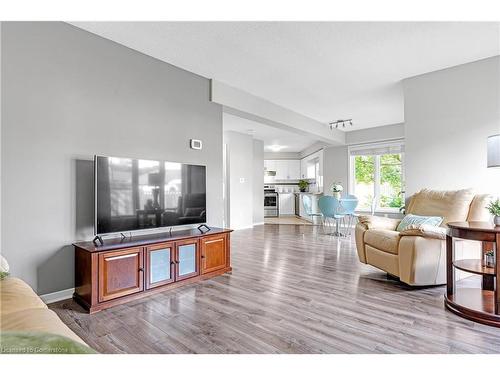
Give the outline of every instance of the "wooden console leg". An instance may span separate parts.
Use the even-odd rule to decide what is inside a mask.
[[[454,290],[454,281],[453,258],[453,238],[447,234],[446,239],[446,255],[447,289],[447,295],[452,295]]]
[[[491,275],[483,275],[482,278],[482,288],[483,290],[487,290],[494,291],[495,289],[495,277]],[[482,250],[483,260],[484,258],[484,254],[489,251],[494,250],[494,243],[490,242],[482,242]]]
[[[490,275],[483,275],[482,280],[482,289],[485,290],[494,291],[495,289],[495,277]]]
[[[495,252],[495,266],[496,270],[495,285],[494,297],[495,309],[495,314],[499,314],[500,310],[500,303],[499,299],[500,287],[500,263],[499,258],[498,258],[500,254],[499,250],[500,242],[500,233],[496,233]]]

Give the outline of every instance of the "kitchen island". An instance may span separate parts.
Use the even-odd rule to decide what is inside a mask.
[[[320,212],[318,205],[319,198],[324,195],[322,193],[304,192],[295,193],[296,199],[296,215],[315,224],[319,224],[319,216],[310,216],[305,210],[303,202],[303,197],[308,195],[311,199],[312,207],[312,214],[319,214]]]

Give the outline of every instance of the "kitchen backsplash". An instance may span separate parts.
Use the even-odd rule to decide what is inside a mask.
[[[277,192],[280,193],[292,193],[299,192],[300,190],[298,184],[294,182],[273,182],[275,183],[270,183],[265,185],[270,185],[275,187]],[[305,191],[312,192],[317,192],[317,186],[314,180],[315,179],[308,179],[309,183],[310,183],[308,189]]]

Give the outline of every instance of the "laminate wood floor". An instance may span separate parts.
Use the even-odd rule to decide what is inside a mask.
[[[268,217],[264,218],[264,223],[267,224],[282,224],[301,225],[314,225],[309,221],[305,220],[305,219],[294,216],[282,216],[278,217]]]
[[[500,329],[478,324],[461,318],[445,310],[443,303],[444,287],[413,289],[394,281],[386,280],[383,273],[358,261],[353,239],[340,239],[322,234],[320,228],[308,225],[263,225],[250,229],[235,231],[232,235],[232,258],[233,272],[201,283],[162,293],[89,315],[71,300],[58,302],[50,306],[70,328],[91,346],[102,353],[487,353],[500,352]]]

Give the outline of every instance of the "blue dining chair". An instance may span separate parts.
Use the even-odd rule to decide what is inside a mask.
[[[336,227],[335,232],[331,234],[339,237],[344,236],[339,230],[339,221],[344,219],[345,215],[341,213],[341,208],[340,201],[336,197],[330,196],[323,196],[318,200],[318,205],[320,210],[323,215],[324,220],[333,219],[335,222]]]
[[[321,220],[322,226],[323,224],[323,215],[320,213],[313,213],[312,206],[312,198],[308,195],[303,194],[305,195],[302,195],[302,201],[304,209],[304,210],[314,224],[314,218],[318,216]]]
[[[359,201],[356,196],[350,194],[340,199],[341,211],[342,214],[346,215],[347,219],[347,224],[345,230],[345,235],[347,236],[351,234],[351,230],[354,223],[357,217],[355,210],[357,208]]]

